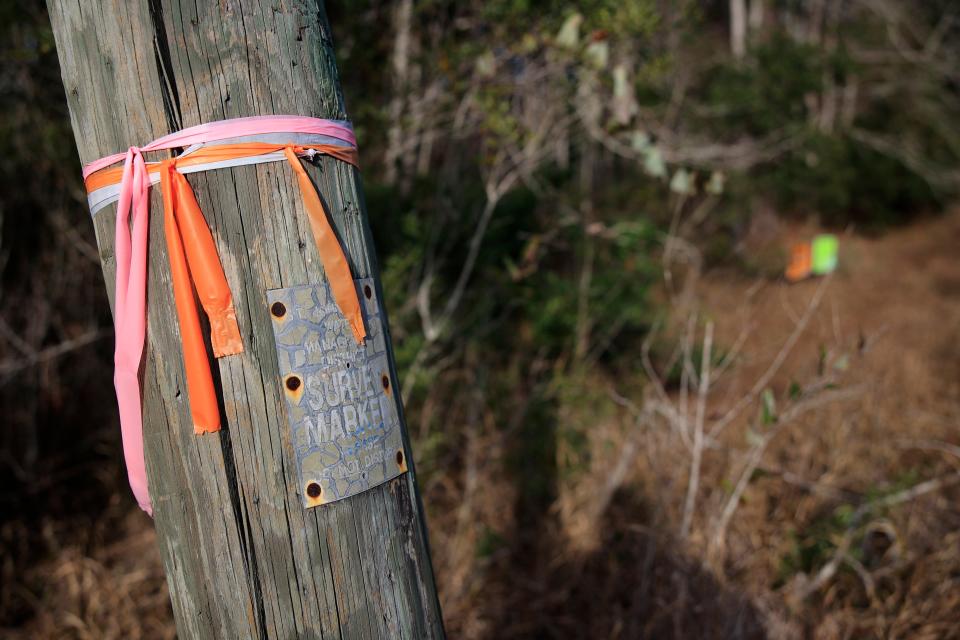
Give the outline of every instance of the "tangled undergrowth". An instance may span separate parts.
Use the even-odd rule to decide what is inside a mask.
[[[553,390],[552,429],[542,436],[552,454],[517,466],[523,439],[534,437],[521,422],[547,410],[531,407],[513,423],[504,423],[489,406],[490,384],[466,369],[444,383],[471,391],[445,410],[446,420],[458,429],[462,448],[431,447],[431,433],[416,432],[430,406],[417,407],[411,415],[443,608],[450,637],[471,638],[740,638],[957,637],[955,614],[960,608],[960,450],[952,444],[960,403],[955,348],[960,307],[956,299],[960,276],[951,250],[960,235],[960,217],[953,215],[876,239],[842,238],[844,260],[798,341],[768,384],[778,406],[776,424],[763,425],[768,402],[762,398],[726,431],[724,441],[705,450],[698,499],[686,538],[681,532],[691,453],[663,418],[634,411],[650,388],[640,368],[621,377],[578,377]],[[104,503],[102,517],[43,518],[31,524],[6,523],[2,531],[4,637],[173,638],[174,629],[152,528],[125,495],[117,494]],[[712,395],[705,420],[714,422],[771,365],[822,282],[788,286],[727,273],[708,273],[697,286],[704,320],[715,324],[715,343],[731,351],[744,326],[752,327]],[[743,452],[770,428],[781,428],[750,476],[720,549],[709,553],[716,516],[733,492]],[[851,394],[825,400],[786,423],[791,389],[821,375],[825,365],[833,372],[834,390]],[[680,386],[666,385],[668,399],[678,400]]]

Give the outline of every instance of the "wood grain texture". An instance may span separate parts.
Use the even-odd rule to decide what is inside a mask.
[[[213,372],[222,391],[224,431],[199,437],[192,434],[158,195],[152,195],[148,302],[148,342],[143,368],[145,449],[157,529],[180,638],[438,638],[444,635],[414,471],[357,496],[310,511],[301,508],[266,300],[265,290],[322,281],[324,275],[293,173],[283,162],[190,175],[189,179],[214,234],[234,300],[246,351],[219,361]],[[146,142],[177,129],[219,119],[255,115],[292,114],[346,118],[324,6],[319,2],[238,0],[48,0],[78,150],[83,163]],[[331,214],[356,278],[379,276],[357,170],[325,157],[310,171]],[[115,209],[102,211],[94,220],[108,292],[113,301]],[[389,349],[394,388],[400,388]]]

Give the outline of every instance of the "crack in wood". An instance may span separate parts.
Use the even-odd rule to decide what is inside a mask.
[[[180,103],[178,91],[172,80],[172,64],[169,45],[164,22],[162,5],[159,0],[149,0],[150,14],[154,29],[154,35],[153,39],[157,71],[163,81],[162,88],[162,95],[169,128],[171,132],[182,129],[182,117],[180,111]]]

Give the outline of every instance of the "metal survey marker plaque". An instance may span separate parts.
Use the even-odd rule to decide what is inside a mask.
[[[407,456],[404,450],[393,380],[390,375],[379,302],[372,278],[355,281],[362,306],[367,336],[364,346],[357,344],[347,322],[335,302],[327,285],[307,285],[267,291],[267,295],[275,339],[282,388],[299,477],[299,490],[305,507],[314,507],[354,495],[398,476],[407,470]]]

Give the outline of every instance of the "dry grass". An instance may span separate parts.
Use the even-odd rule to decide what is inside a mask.
[[[74,638],[80,640],[162,639],[176,636],[154,531],[146,516],[128,505],[126,495],[116,496],[101,518],[59,521],[49,518],[30,528],[16,522],[4,525],[1,533],[3,552],[3,594],[0,617],[9,627],[0,629],[2,637],[11,639],[56,638]],[[32,565],[31,559],[43,558]]]
[[[637,379],[580,378],[580,392],[562,394],[557,430],[579,429],[584,437],[577,449],[557,444],[556,496],[550,507],[531,521],[514,506],[512,521],[500,532],[509,539],[496,554],[478,559],[467,550],[452,554],[444,542],[437,550],[441,589],[450,627],[455,637],[786,638],[947,638],[960,636],[956,621],[960,611],[960,537],[958,419],[957,333],[960,326],[960,267],[954,253],[960,237],[960,216],[952,215],[875,239],[843,238],[843,267],[830,283],[809,323],[768,384],[784,415],[792,384],[829,379],[835,398],[818,402],[777,429],[734,511],[721,548],[710,554],[711,533],[743,466],[752,431],[762,431],[755,404],[727,426],[718,441],[706,447],[689,533],[683,537],[683,507],[689,479],[690,449],[664,421],[647,413],[651,397],[629,391],[641,387]],[[820,284],[817,280],[794,286],[746,280],[738,274],[714,273],[699,283],[698,345],[707,321],[716,324],[715,345],[730,350],[746,325],[753,327],[725,376],[711,391],[704,422],[715,424],[768,371]],[[430,497],[433,531],[450,531],[444,505],[463,496],[462,491]],[[480,485],[494,487],[506,472],[497,458],[472,461],[482,477]],[[501,508],[504,494],[492,490],[472,515],[477,530],[489,522],[483,514]],[[448,589],[452,576],[472,575],[472,591]],[[775,241],[803,232],[778,230]],[[670,401],[679,404],[677,388],[670,388]]]
[[[582,373],[554,391],[556,420],[547,501],[528,500],[509,457],[523,430],[497,420],[481,383],[464,370],[450,386],[475,391],[444,411],[461,444],[424,468],[424,491],[443,606],[451,638],[957,638],[960,597],[960,439],[956,428],[960,407],[960,262],[960,216],[952,215],[873,239],[843,238],[843,263],[802,335],[768,385],[785,413],[792,385],[823,378],[825,366],[837,389],[857,392],[812,407],[784,425],[770,441],[735,508],[721,546],[711,550],[711,535],[751,447],[747,430],[760,428],[754,404],[704,448],[701,475],[687,532],[683,526],[691,450],[650,408],[641,371],[615,379]],[[123,496],[97,521],[41,523],[36,529],[8,523],[3,529],[3,638],[161,638],[175,635],[150,523]],[[819,285],[816,281],[789,287],[773,282],[755,283],[735,274],[715,273],[698,283],[698,344],[707,320],[714,324],[716,349],[731,349],[748,319],[754,327],[724,376],[712,387],[703,420],[714,424],[767,370]],[[410,421],[416,434],[432,409],[429,400]],[[431,434],[423,429],[420,446],[427,447]]]

